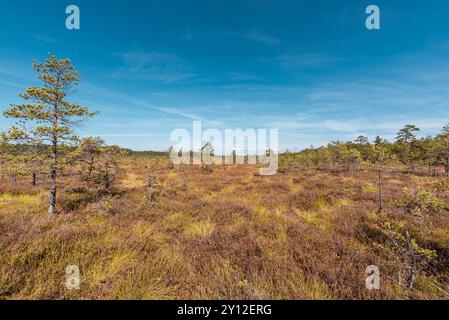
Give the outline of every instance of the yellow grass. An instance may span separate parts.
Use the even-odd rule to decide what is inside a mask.
[[[441,256],[432,267],[438,272],[431,274],[421,272],[415,290],[398,287],[396,276],[402,264],[381,251],[373,244],[382,240],[376,227],[388,216],[377,213],[376,174],[367,172],[354,177],[317,172],[305,175],[301,171],[277,174],[269,177],[257,176],[255,166],[215,166],[212,173],[205,173],[198,167],[170,168],[163,166],[157,170],[160,192],[154,203],[149,204],[146,198],[144,159],[128,158],[124,176],[118,182],[116,194],[95,196],[71,211],[65,211],[55,217],[49,217],[44,213],[47,202],[47,186],[41,185],[34,189],[23,187],[19,193],[9,186],[8,192],[0,190],[0,299],[336,299],[365,299],[444,298],[449,289],[444,257],[449,255],[449,217],[437,215],[426,221],[428,228],[420,240],[427,248],[436,248]],[[394,210],[392,199],[400,199],[403,187],[414,187],[410,183],[425,185],[431,178],[410,179],[407,175],[386,175],[384,189],[385,205],[388,210]],[[370,291],[365,288],[365,268],[374,263],[383,269],[382,290]],[[65,289],[65,268],[70,265],[78,265],[81,272],[81,290]],[[68,177],[61,184],[59,196],[64,197],[67,189],[82,186],[83,182]],[[401,210],[395,212],[395,218],[407,223],[411,231],[419,235],[421,230],[413,224],[413,217],[405,216]]]

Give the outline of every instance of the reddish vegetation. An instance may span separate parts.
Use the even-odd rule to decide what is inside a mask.
[[[449,217],[447,212],[426,215],[423,222],[401,208],[397,202],[407,198],[402,187],[430,189],[436,178],[391,172],[384,175],[385,211],[377,213],[376,173],[367,171],[349,175],[296,170],[269,177],[257,176],[257,168],[249,166],[220,166],[207,173],[199,167],[171,168],[164,166],[156,171],[158,192],[153,202],[147,196],[145,158],[128,158],[125,171],[114,192],[101,195],[88,185],[81,187],[77,178],[68,174],[59,199],[66,211],[53,218],[46,215],[47,197],[43,183],[33,188],[20,183],[13,187],[5,182],[0,186],[0,298],[7,299],[89,299],[93,298],[152,299],[384,299],[449,298]],[[407,271],[404,262],[387,249],[388,239],[383,232],[382,222],[402,222],[421,248],[435,251],[437,256],[421,267],[413,290],[399,283],[399,273]],[[79,265],[81,272],[81,290],[65,289],[65,268],[69,265]],[[378,265],[381,271],[381,289],[369,291],[365,285],[366,271],[368,265]],[[449,195],[444,193],[438,196],[447,204]]]

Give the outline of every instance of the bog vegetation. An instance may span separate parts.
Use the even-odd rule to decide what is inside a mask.
[[[419,137],[419,127],[408,125],[399,130],[395,141],[387,141],[378,136],[373,142],[362,136],[351,142],[333,142],[324,147],[307,149],[298,153],[286,152],[280,156],[279,173],[273,176],[259,176],[257,167],[248,165],[198,166],[172,165],[167,153],[140,153],[105,144],[100,138],[79,138],[74,133],[77,124],[96,113],[66,99],[67,94],[80,78],[69,60],[50,55],[49,60],[33,65],[44,85],[27,89],[23,96],[25,103],[11,106],[4,111],[4,116],[17,120],[16,124],[0,136],[0,299],[259,299],[449,299],[449,125],[434,137]],[[81,273],[81,290],[68,290],[65,286],[65,270],[68,265],[78,265]],[[367,290],[365,269],[371,264],[381,269],[381,286],[379,290]]]

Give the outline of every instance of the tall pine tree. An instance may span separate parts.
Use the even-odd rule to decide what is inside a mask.
[[[5,117],[17,119],[16,125],[12,126],[9,131],[9,138],[15,142],[36,143],[44,143],[50,145],[51,159],[49,166],[50,178],[50,196],[48,213],[51,215],[56,214],[57,172],[60,162],[60,150],[64,145],[71,144],[79,139],[73,132],[74,127],[84,118],[93,116],[97,114],[78,104],[67,101],[67,95],[72,87],[78,84],[80,79],[79,74],[69,59],[58,59],[55,55],[49,54],[49,58],[43,62],[33,62],[33,68],[38,74],[38,78],[44,83],[39,87],[29,87],[26,92],[20,95],[27,103],[13,105],[3,113]]]

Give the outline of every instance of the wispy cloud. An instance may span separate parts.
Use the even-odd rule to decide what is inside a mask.
[[[5,67],[2,65],[0,65],[0,75],[6,76],[29,82],[37,82],[38,80],[37,78],[33,78],[30,73],[26,73],[22,70],[13,70],[13,69],[9,67]]]
[[[4,80],[0,80],[0,84],[8,86],[10,86],[18,88],[23,88],[21,89],[25,88],[25,85],[19,84],[17,83]]]
[[[126,100],[138,106],[146,107],[152,109],[161,111],[165,113],[171,114],[183,117],[193,120],[202,120],[202,118],[201,117],[194,114],[188,113],[178,108],[170,107],[166,107],[158,106],[148,103],[144,100],[136,98],[131,97],[127,97]]]
[[[230,32],[227,34],[234,36],[240,37],[250,41],[267,45],[273,46],[278,45],[282,43],[282,41],[277,38],[255,30],[250,31],[245,33],[241,32]]]
[[[261,78],[261,77],[254,75],[246,73],[238,72],[228,72],[226,75],[229,80],[236,81],[249,81],[260,80]]]
[[[48,36],[40,34],[31,34],[30,36],[36,40],[49,44],[57,44],[57,41],[54,39]]]
[[[207,124],[212,126],[213,125],[218,126],[222,124],[219,121],[207,119],[207,118],[193,113],[185,111],[185,108],[174,107],[170,106],[163,106],[150,103],[147,100],[126,94],[119,92],[103,88],[93,84],[86,83],[79,89],[84,93],[104,98],[112,99],[136,106],[150,109],[162,112],[166,114],[173,115],[187,119],[192,120],[197,120],[202,121]]]
[[[286,53],[279,56],[275,59],[284,67],[290,68],[313,67],[322,67],[327,66],[332,63],[337,62],[341,60],[341,58],[321,53],[307,52],[309,53]]]
[[[189,79],[196,77],[195,70],[184,61],[177,56],[168,54],[152,52],[148,53],[136,52],[127,52],[129,53],[118,54],[122,60],[123,66],[118,69],[113,76],[117,78],[126,78],[134,80],[145,80],[164,83],[171,83]]]

